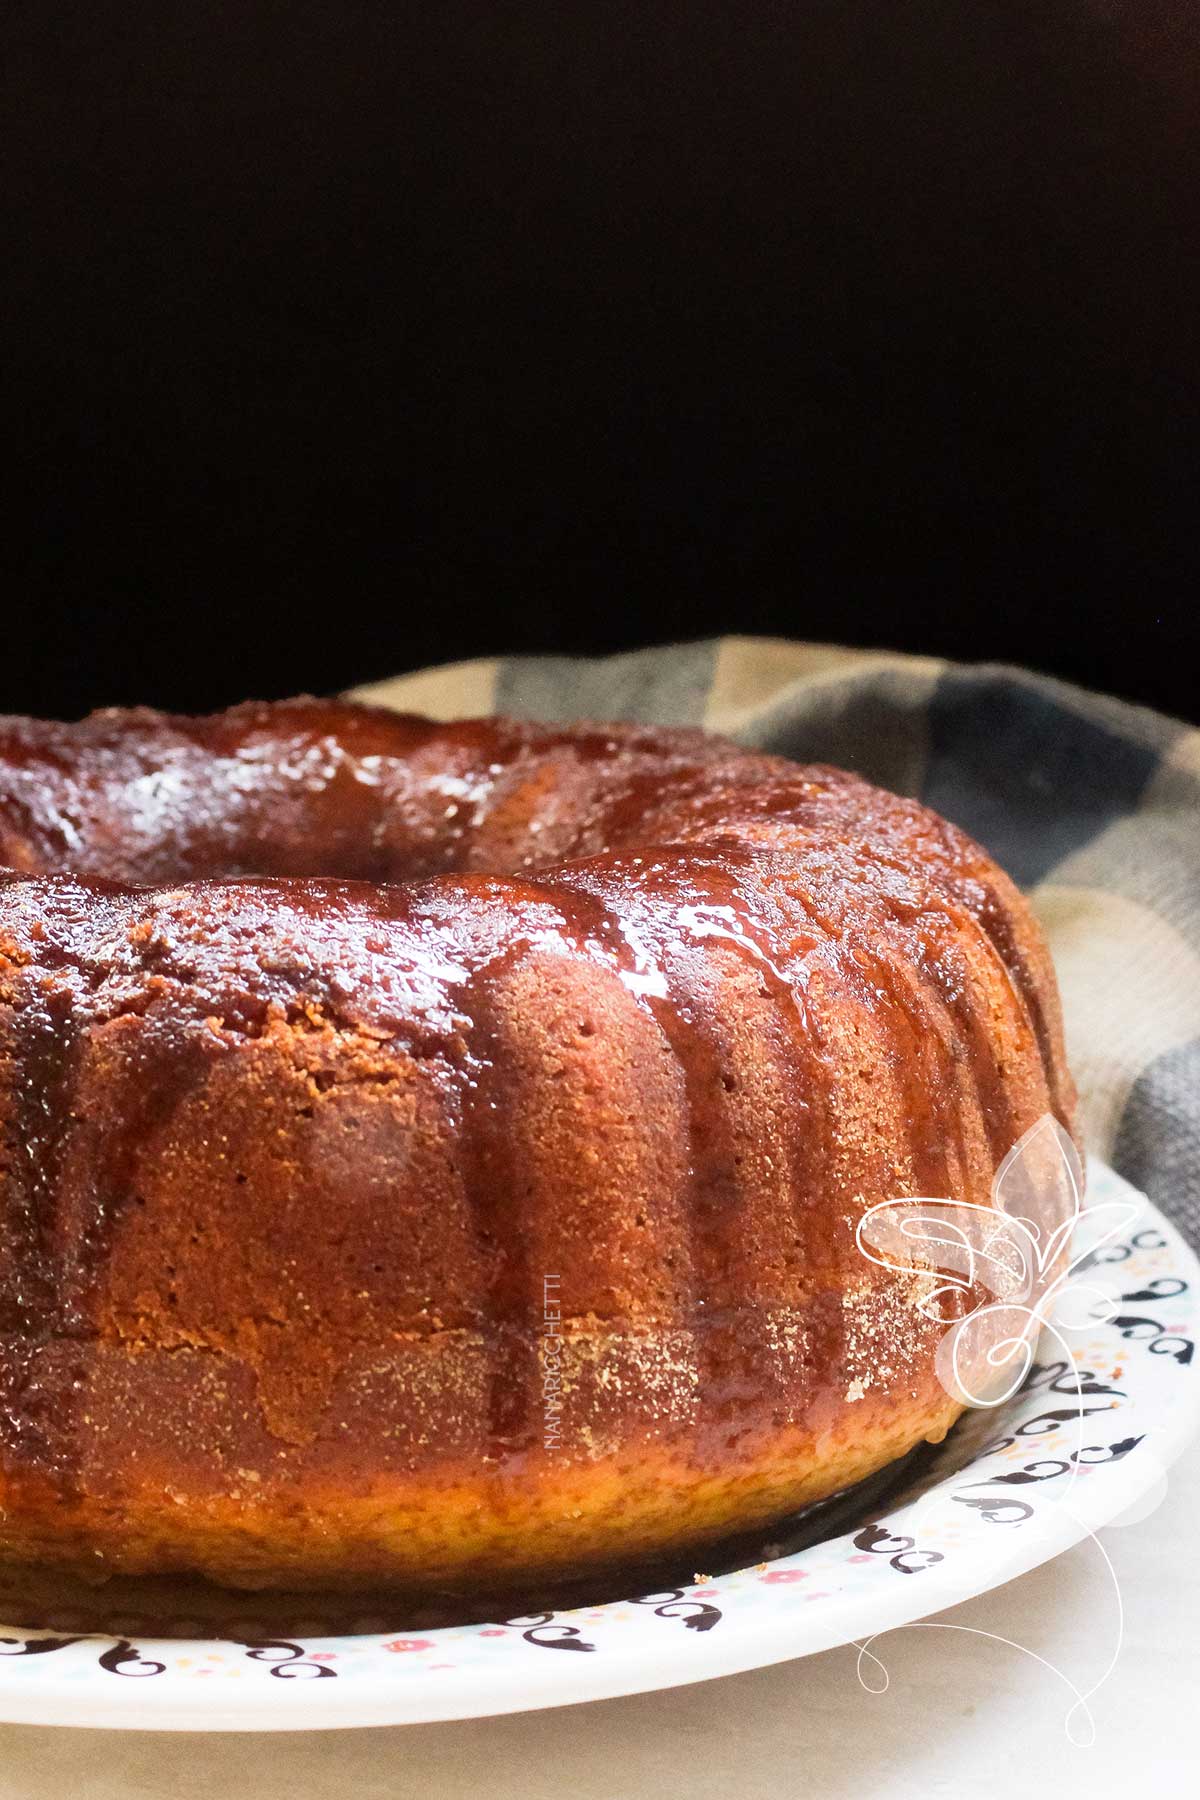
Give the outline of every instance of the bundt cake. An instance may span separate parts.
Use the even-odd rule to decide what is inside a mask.
[[[0,1553],[95,1573],[191,1570],[236,1586],[492,1583],[499,1574],[593,1568],[609,1557],[706,1544],[840,1489],[949,1427],[958,1410],[933,1371],[939,1327],[916,1310],[917,1282],[870,1263],[854,1243],[863,1209],[895,1195],[948,1195],[986,1205],[996,1164],[1044,1112],[1071,1127],[1074,1103],[1049,956],[1024,900],[979,846],[927,809],[829,767],[804,767],[690,730],[482,719],[448,724],[351,705],[297,699],[199,719],[110,710],[73,725],[0,719]]]

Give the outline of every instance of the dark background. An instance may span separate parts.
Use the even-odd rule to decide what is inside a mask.
[[[0,654],[0,708],[65,715],[131,700],[200,710],[252,694],[328,689],[438,660],[508,650],[601,650],[725,631],[759,631],[1020,661],[1200,718],[1197,532],[1200,30],[1192,0],[821,0],[527,5],[309,0],[54,8],[10,0],[4,13],[6,383],[12,395]]]

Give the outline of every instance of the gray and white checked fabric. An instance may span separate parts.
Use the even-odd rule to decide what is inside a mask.
[[[1063,992],[1070,1060],[1081,1092],[1087,1144],[1147,1194],[1200,1246],[1200,732],[1177,721],[1025,670],[777,640],[728,637],[590,660],[522,657],[447,665],[359,688],[352,697],[443,718],[493,712],[550,720],[586,718],[697,724],[791,758],[836,763],[905,794],[918,796],[978,838],[1029,893],[1051,943]]]

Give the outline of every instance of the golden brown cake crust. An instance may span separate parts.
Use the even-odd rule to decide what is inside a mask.
[[[1024,900],[979,847],[928,810],[838,771],[750,753],[696,731],[478,720],[450,724],[311,700],[243,707],[205,720],[111,711],[70,726],[0,719],[0,1551],[107,1571],[196,1569],[235,1584],[471,1581],[702,1542],[828,1494],[948,1427],[957,1412],[932,1370],[938,1328],[915,1312],[915,1283],[867,1263],[854,1244],[864,1208],[909,1193],[985,1202],[1002,1155],[1044,1111],[1074,1123],[1053,972]],[[561,1310],[561,1408],[546,1446],[546,1278]]]

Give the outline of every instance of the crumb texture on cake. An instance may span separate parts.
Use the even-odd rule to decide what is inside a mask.
[[[981,847],[927,809],[837,770],[749,752],[696,731],[482,719],[446,724],[350,705],[304,700],[245,706],[204,720],[113,710],[72,725],[0,719],[0,1552],[98,1571],[196,1570],[235,1584],[436,1583],[565,1568],[717,1538],[833,1492],[947,1428],[957,1411],[933,1372],[939,1327],[916,1311],[922,1282],[871,1265],[855,1247],[856,1220],[879,1199],[939,1194],[987,1205],[996,1164],[1045,1111],[1072,1128],[1075,1111],[1051,963],[1027,904]]]

